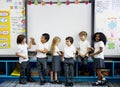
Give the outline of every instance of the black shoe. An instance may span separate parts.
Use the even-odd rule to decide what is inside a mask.
[[[67,82],[66,81],[65,86],[69,86],[69,83]]]
[[[30,82],[34,82],[36,81],[31,78],[28,78],[27,81]]]
[[[54,81],[50,81],[51,84],[55,84],[55,82]]]
[[[40,85],[44,85],[45,83],[45,81],[40,81]]]
[[[61,81],[60,83],[57,79],[55,82],[54,80],[54,83],[59,84],[61,84]]]
[[[26,81],[24,80],[18,82],[21,84],[26,84]]]
[[[69,86],[73,86],[73,82],[71,82],[70,81]]]
[[[100,86],[102,84],[98,82],[94,82],[96,83],[92,83],[92,86]]]
[[[106,78],[105,80],[101,80],[101,85],[105,85],[107,82]]]

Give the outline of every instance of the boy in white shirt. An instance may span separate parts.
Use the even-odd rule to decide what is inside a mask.
[[[82,30],[79,34],[80,40],[78,43],[77,52],[78,50],[78,61],[80,65],[81,63],[81,74],[85,73],[83,72],[88,72],[88,64],[87,66],[88,62],[88,53],[90,49],[90,44],[87,40],[87,32],[83,31]]]
[[[43,85],[45,83],[44,76],[46,74],[47,68],[47,57],[46,53],[48,52],[48,47],[49,47],[48,43],[47,43],[50,37],[49,34],[46,33],[42,34],[41,39],[40,45],[39,43],[38,45],[38,49],[36,49],[37,55],[36,54],[37,59],[38,73],[39,73],[40,81],[40,85]]]
[[[63,56],[64,64],[65,77],[66,79],[65,86],[73,86],[74,72],[74,63],[75,55],[76,51],[74,46],[72,45],[74,40],[73,39],[72,37],[67,37],[66,40],[66,46],[64,48],[64,52],[63,50],[64,53],[63,54],[64,58]]]

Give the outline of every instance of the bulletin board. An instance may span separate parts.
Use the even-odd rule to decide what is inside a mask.
[[[16,37],[20,34],[25,34],[25,8],[24,1],[26,0],[0,0],[0,56],[5,55],[5,56],[10,55],[15,55],[17,45],[16,42]]]
[[[58,3],[50,5],[49,3],[48,3],[44,5],[34,3],[29,5],[27,5],[27,30],[28,40],[30,37],[34,37],[38,45],[40,42],[40,38],[43,33],[49,33],[50,35],[49,45],[51,45],[51,42],[54,36],[59,36],[61,38],[61,42],[59,46],[62,51],[65,44],[65,38],[68,36],[72,36],[74,39],[74,45],[77,46],[77,42],[79,41],[79,37],[78,35],[80,31],[86,31],[88,34],[88,40],[91,41],[91,31],[92,33],[91,25],[92,25],[91,21],[92,17],[91,18],[92,10],[92,4],[90,3],[81,3],[77,4],[73,3],[69,3],[69,5],[66,5],[66,3],[56,4]]]
[[[95,32],[103,32],[107,37],[107,43],[105,51],[105,56],[108,57],[120,57],[120,0],[95,0],[95,13],[94,11],[95,15],[94,13],[95,17]]]

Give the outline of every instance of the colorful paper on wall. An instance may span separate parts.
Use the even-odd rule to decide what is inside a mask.
[[[12,2],[12,0],[6,0],[6,2]]]
[[[0,49],[9,48],[10,48],[10,12],[8,11],[0,11]]]

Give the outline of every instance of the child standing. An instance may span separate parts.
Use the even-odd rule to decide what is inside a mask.
[[[77,49],[78,53],[78,62],[81,63],[82,67],[81,65],[81,74],[85,73],[83,72],[88,72],[88,54],[90,46],[90,44],[87,40],[87,32],[83,31],[82,30],[79,34],[80,42],[79,40]]]
[[[63,52],[64,52],[64,58],[63,56],[64,65],[65,77],[66,79],[65,86],[73,86],[74,72],[74,63],[75,55],[76,51],[74,46],[72,45],[74,40],[73,39],[72,37],[67,37],[66,40],[66,45]]]
[[[101,69],[104,68],[105,68],[104,57],[104,51],[106,43],[107,42],[106,37],[103,33],[99,32],[98,32],[94,34],[93,37],[93,41],[95,41],[94,46],[94,50],[95,48],[94,53],[90,54],[91,57],[95,56],[94,57],[94,67],[96,72],[98,76],[98,81],[92,84],[95,86],[102,85],[103,85],[107,82],[102,73],[101,74]]]
[[[43,34],[42,34],[41,38],[41,42],[42,43],[38,44],[38,49],[36,49],[37,55],[36,54],[37,60],[38,72],[40,79],[40,85],[43,85],[45,83],[44,76],[46,74],[47,68],[47,57],[46,53],[48,52],[48,47],[49,47],[48,43],[47,43],[50,37],[49,34],[45,33]]]
[[[16,56],[19,56],[20,70],[20,74],[19,83],[22,84],[26,84],[25,75],[26,73],[27,77],[27,81],[30,82],[34,82],[34,81],[31,77],[30,68],[28,56],[28,50],[26,50],[32,46],[32,42],[31,40],[29,45],[26,44],[26,39],[25,35],[18,35],[17,40],[17,49]],[[32,41],[32,38],[31,39]]]
[[[61,69],[60,64],[61,64],[60,60],[61,62],[61,57],[60,56],[62,55],[58,47],[58,43],[59,44],[61,39],[58,37],[54,37],[52,43],[50,50],[50,52],[52,55],[53,56],[52,61],[52,70],[50,74],[51,78],[51,83],[55,83],[60,84],[59,80],[58,79],[58,72],[60,72],[60,67]],[[53,77],[54,74],[55,76],[55,80],[53,80],[54,75]]]

